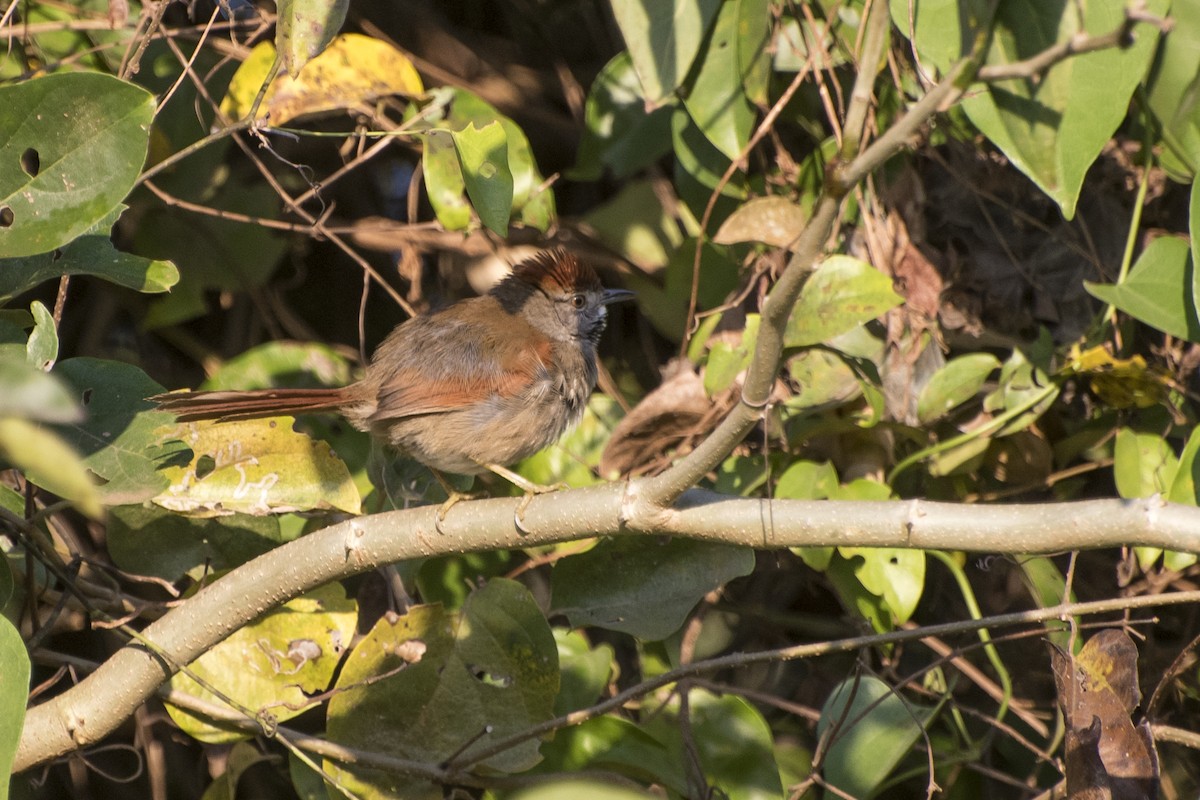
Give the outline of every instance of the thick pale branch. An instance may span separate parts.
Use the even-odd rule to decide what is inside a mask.
[[[523,536],[512,523],[517,500],[499,499],[460,504],[449,515],[440,534],[434,530],[434,509],[425,508],[352,519],[290,542],[229,573],[145,629],[143,635],[160,649],[159,657],[137,644],[125,646],[73,689],[29,710],[15,764],[17,772],[101,740],[132,714],[180,665],[191,661],[264,612],[319,585],[397,561],[467,551],[531,547],[602,535],[632,534],[678,535],[756,547],[855,545],[1019,553],[1050,552],[1120,545],[1141,545],[1200,552],[1200,509],[1163,503],[1160,499],[1095,501],[1071,504],[971,506],[917,501],[873,502],[768,501],[727,497],[699,490],[687,491],[675,509],[649,509],[633,500],[646,484],[637,481],[537,497],[526,512]]]

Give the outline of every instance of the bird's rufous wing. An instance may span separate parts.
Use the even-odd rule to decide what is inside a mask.
[[[519,395],[545,375],[551,360],[551,341],[518,317],[506,314],[476,314],[472,317],[453,313],[458,331],[444,350],[437,344],[419,348],[408,347],[396,364],[396,369],[379,384],[376,409],[370,420],[377,421],[458,410],[476,403]],[[458,311],[453,306],[448,312]],[[411,342],[415,337],[405,337]]]

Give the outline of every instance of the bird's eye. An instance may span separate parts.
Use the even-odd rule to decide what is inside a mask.
[[[571,298],[571,302],[574,308],[578,309],[582,309],[587,305],[586,297],[582,294],[574,294]]]

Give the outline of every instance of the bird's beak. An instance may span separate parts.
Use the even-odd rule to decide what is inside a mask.
[[[607,305],[614,303],[634,299],[635,293],[631,291],[623,289],[605,289],[602,294],[601,303]]]

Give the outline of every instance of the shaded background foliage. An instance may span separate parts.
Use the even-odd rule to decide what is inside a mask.
[[[91,624],[106,614],[141,626],[196,584],[344,513],[439,498],[421,469],[390,465],[340,421],[302,420],[299,429],[178,428],[139,400],[162,387],[344,384],[366,351],[407,315],[479,291],[531,247],[568,245],[640,296],[637,308],[617,310],[602,345],[606,378],[578,432],[519,467],[532,480],[585,483],[661,471],[703,438],[736,400],[758,325],[757,311],[835,163],[863,39],[864,3],[655,2],[351,3],[343,30],[371,37],[331,45],[349,67],[286,102],[267,94],[265,129],[243,124],[268,73],[274,18],[265,4],[164,3],[147,8],[89,1],[13,3],[6,30],[15,45],[0,64],[4,92],[48,86],[44,73],[85,75],[95,86],[71,89],[130,125],[105,152],[86,129],[65,122],[4,162],[8,187],[58,168],[51,142],[85,161],[132,160],[129,184],[92,216],[70,215],[53,244],[0,239],[2,528],[10,544],[6,615],[30,645],[39,692],[56,692],[124,640]],[[822,499],[1056,500],[1156,494],[1195,506],[1197,320],[1188,233],[1200,212],[1190,188],[1200,153],[1195,8],[1180,2],[1140,5],[1134,41],[971,91],[847,199],[836,235],[789,323],[787,365],[762,425],[704,483],[725,494]],[[1059,602],[1186,589],[1197,575],[1194,555],[1145,551],[1006,560],[845,547],[762,552],[690,542],[616,542],[436,557],[294,600],[203,657],[194,672],[246,706],[363,750],[437,764],[487,746],[471,737],[486,723],[496,740],[639,684],[684,661]],[[637,798],[648,785],[674,796],[778,797],[823,792],[821,780],[856,795],[921,796],[932,779],[951,797],[1035,795],[1060,779],[1054,676],[1043,638],[1070,645],[1059,629],[1032,631],[989,649],[965,639],[726,670],[558,733],[489,759],[485,767],[526,777],[587,770],[633,782],[607,791]],[[334,795],[292,756],[199,716],[154,702],[121,735],[145,756],[100,751],[12,785],[23,796]],[[885,131],[971,43],[958,13],[992,36],[984,64],[995,69],[1031,57],[1078,32],[1080,12],[1097,37],[1123,24],[1118,3],[895,3],[890,45],[876,81],[872,130]],[[1195,714],[1195,667],[1167,671],[1196,633],[1187,608],[1139,627],[1146,690],[1165,672],[1170,683],[1152,718],[1181,724]],[[397,774],[346,771],[337,780],[365,795],[441,796],[442,788]],[[1200,780],[1188,752],[1164,748],[1164,796],[1187,796]],[[282,472],[287,476],[263,502],[233,507],[234,488]],[[498,797],[520,791],[482,772],[456,791]],[[299,687],[310,696],[334,687],[329,708],[278,708]],[[254,441],[257,471],[221,456],[225,443]],[[261,688],[237,680],[252,662],[276,674]],[[177,675],[172,687],[212,701],[221,695]],[[554,796],[599,796],[597,785],[575,785]],[[402,495],[374,490],[387,469]],[[213,140],[160,169],[213,130]],[[63,570],[49,579],[33,553]],[[749,144],[774,103],[780,112]]]

